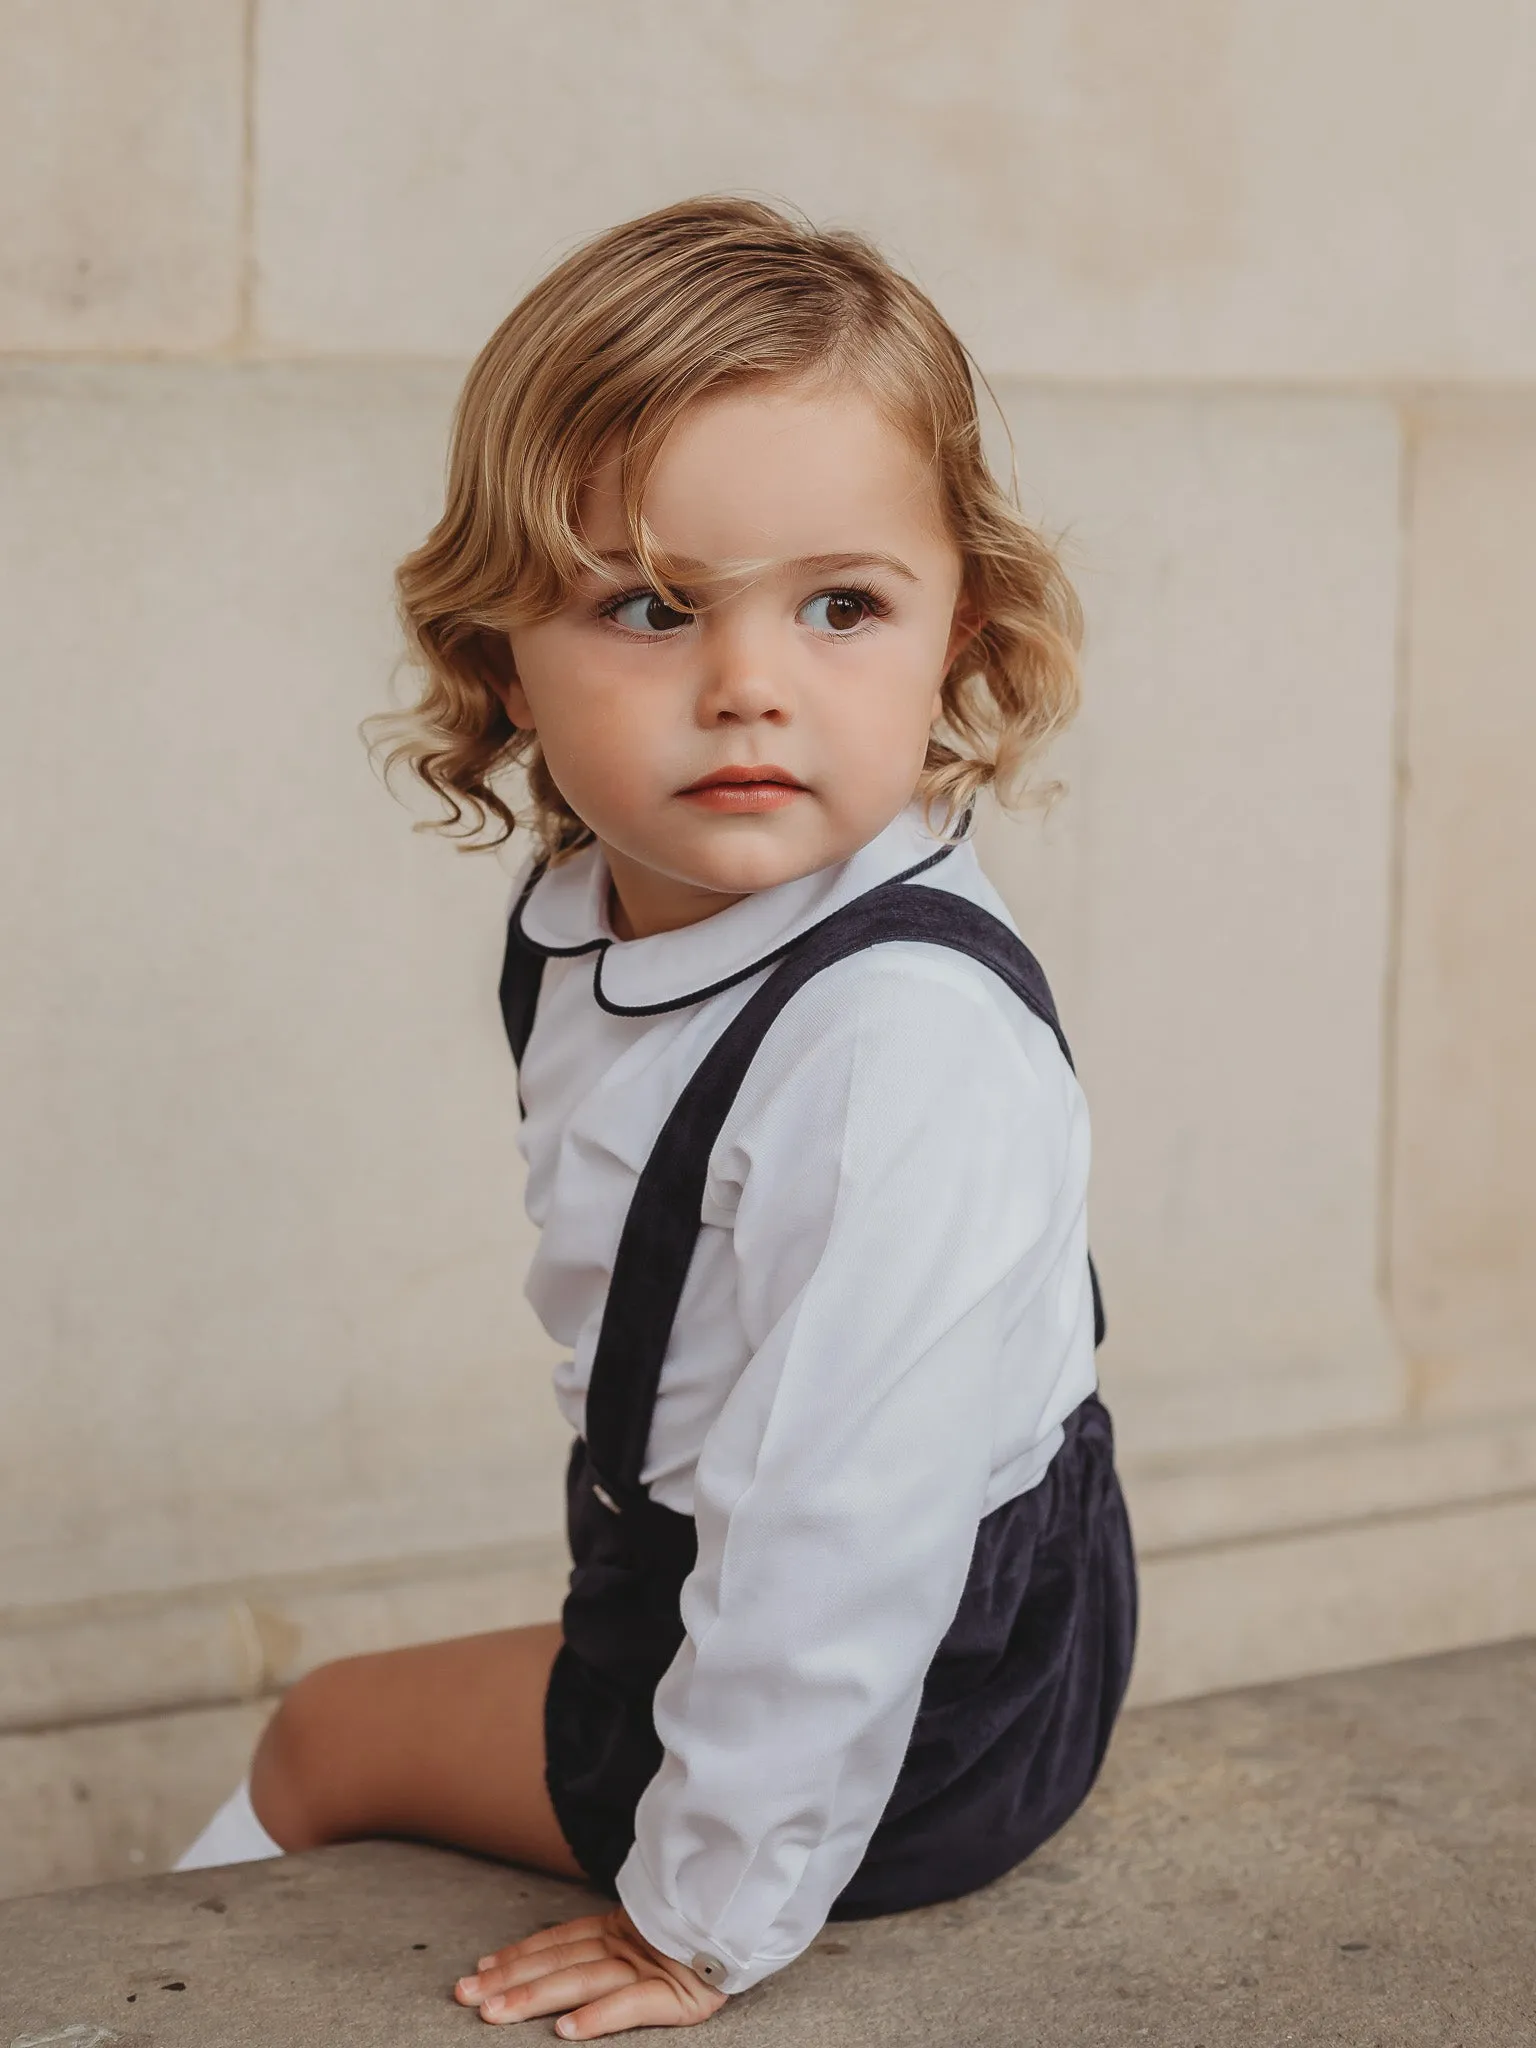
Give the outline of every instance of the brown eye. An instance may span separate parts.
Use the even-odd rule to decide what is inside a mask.
[[[821,594],[802,608],[801,618],[818,630],[835,634],[846,633],[859,626],[873,613],[874,607],[868,597],[858,591],[841,591]]]
[[[607,615],[628,631],[647,635],[657,635],[669,633],[691,622],[691,614],[673,608],[654,592],[642,592],[627,598],[610,609]]]

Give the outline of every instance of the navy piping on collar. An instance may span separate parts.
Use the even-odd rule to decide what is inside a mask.
[[[598,1005],[609,1014],[634,1017],[657,1015],[690,1006],[710,998],[754,976],[772,965],[838,913],[832,912],[741,969],[708,986],[662,1002],[635,1006],[620,1005],[606,996],[601,985],[602,960],[613,939],[601,937],[570,948],[552,947],[534,939],[523,929],[523,908],[548,864],[542,862],[531,872],[514,908],[511,921],[514,933],[523,946],[544,956],[568,958],[596,952],[592,989]],[[921,862],[887,879],[892,883],[908,881],[940,863],[968,838],[974,807],[967,807],[956,834]]]
[[[780,959],[829,919],[824,918],[736,972],[708,986],[676,998],[648,1005],[626,1006],[614,1002],[605,995],[601,983],[602,955],[594,966],[593,991],[598,1005],[610,1014],[635,1017],[661,1014],[706,1000],[756,975]],[[906,881],[932,867],[955,850],[958,841],[951,841],[911,868],[888,879],[893,883]]]
[[[548,860],[541,860],[534,865],[521,891],[511,914],[511,929],[520,943],[528,950],[547,957],[576,957],[606,948],[613,941],[600,937],[569,948],[556,947],[537,941],[527,934],[523,925],[524,908],[534,888],[548,870]]]

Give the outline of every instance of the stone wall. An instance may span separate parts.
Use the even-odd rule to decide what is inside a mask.
[[[1536,1629],[1536,803],[1536,647],[1526,565],[1536,512],[1536,15],[1518,0],[1342,0],[1335,4],[817,0],[528,5],[521,0],[0,0],[0,581],[5,593],[3,1144],[4,1373],[0,1380],[0,1889],[104,1877],[164,1860],[235,1777],[273,1687],[324,1655],[553,1612],[561,1429],[546,1387],[551,1350],[526,1308],[514,1100],[492,999],[507,868],[415,835],[372,778],[354,729],[391,691],[390,566],[434,514],[448,411],[467,357],[522,288],[579,234],[691,190],[761,190],[874,231],[936,294],[986,366],[1015,442],[1026,504],[1060,531],[1089,608],[1088,707],[1059,759],[1071,793],[1045,820],[986,820],[985,855],[1057,981],[1096,1115],[1095,1235],[1115,1325],[1104,1359],[1146,1563],[1143,1700]]]

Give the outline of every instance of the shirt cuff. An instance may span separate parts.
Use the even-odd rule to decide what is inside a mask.
[[[696,1928],[669,1905],[646,1873],[637,1848],[632,1850],[616,1877],[618,1898],[639,1932],[654,1948],[691,1968],[715,1988],[731,1995],[747,1990],[795,1960],[797,1956],[757,1957],[743,1962],[705,1931]]]

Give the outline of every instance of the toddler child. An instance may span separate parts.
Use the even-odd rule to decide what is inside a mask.
[[[495,778],[519,766],[537,851],[516,882],[500,996],[517,1066],[529,1212],[541,1231],[528,1298],[567,1354],[555,1390],[576,1435],[567,1481],[573,1572],[561,1622],[341,1661],[304,1677],[277,1709],[244,1786],[183,1860],[183,1868],[376,1834],[428,1838],[589,1881],[617,1904],[484,1957],[456,1994],[493,2021],[557,2014],[566,2039],[698,2020],[802,1954],[825,1923],[955,1897],[1007,1871],[1064,1822],[1092,1784],[1126,1685],[1135,1624],[1135,1567],[1093,1360],[1102,1319],[1085,1237],[1088,1119],[1044,980],[974,856],[977,793],[1012,796],[1031,757],[1075,708],[1077,607],[1056,561],[988,472],[967,355],[928,299],[855,235],[819,233],[765,204],[711,198],[662,209],[579,248],[516,307],[473,366],[458,410],[444,516],[399,572],[401,605],[426,684],[395,750],[448,805],[447,825],[493,841],[519,822]]]

